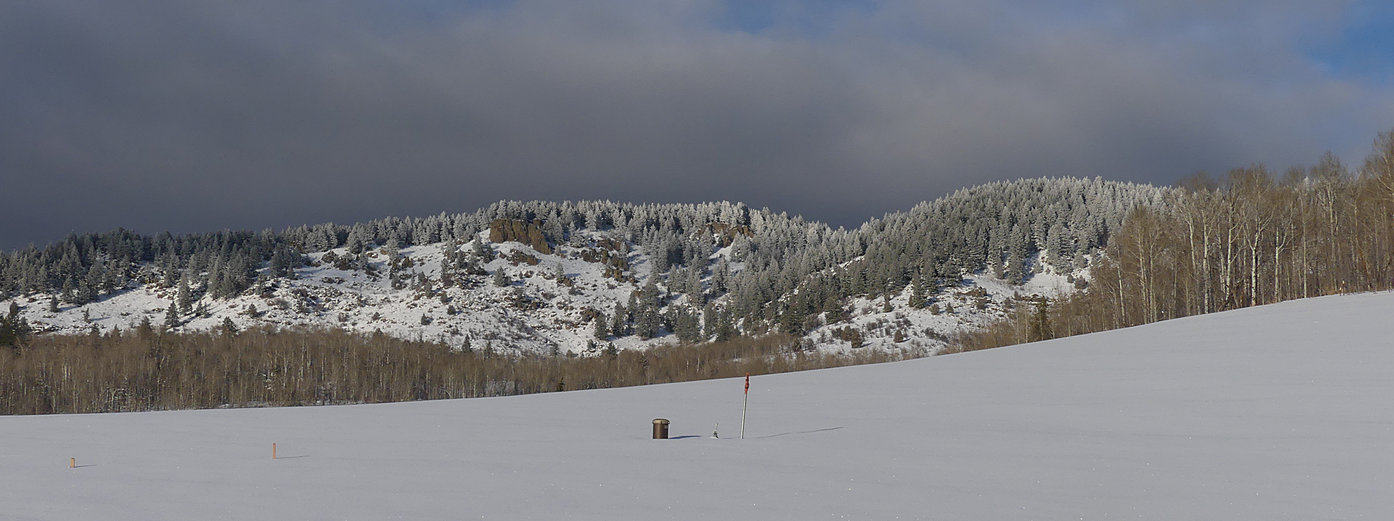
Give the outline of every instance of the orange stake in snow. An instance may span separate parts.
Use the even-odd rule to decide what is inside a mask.
[[[273,443],[273,460],[276,459],[277,459],[276,452],[276,445],[277,444]]]
[[[70,468],[75,468],[75,458],[70,458]]]
[[[746,410],[748,406],[748,394],[750,386],[750,375],[747,371],[745,382],[745,395],[742,414],[741,435],[741,439],[745,439],[745,430]]]

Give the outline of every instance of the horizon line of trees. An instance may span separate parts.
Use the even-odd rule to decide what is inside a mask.
[[[867,351],[846,355],[805,353],[797,339],[781,335],[736,338],[723,342],[659,347],[642,351],[609,349],[595,358],[480,350],[454,350],[444,344],[326,330],[173,333],[146,326],[122,332],[40,336],[20,349],[0,349],[0,414],[88,413],[213,408],[373,403],[511,395],[570,390],[608,388],[784,372],[887,361],[915,355]]]
[[[1218,180],[1202,172],[1188,177],[1158,205],[1138,206],[1131,211],[1099,260],[1092,265],[1092,282],[1086,290],[1031,309],[1021,309],[1012,317],[983,331],[960,336],[954,350],[971,350],[1132,326],[1169,319],[1315,296],[1394,289],[1394,131],[1380,133],[1364,163],[1354,172],[1329,152],[1310,167],[1293,167],[1279,174],[1260,164],[1234,169]]]

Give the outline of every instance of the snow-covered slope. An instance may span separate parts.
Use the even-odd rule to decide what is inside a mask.
[[[733,380],[498,398],[374,405],[0,418],[0,503],[8,519],[1091,519],[1388,519],[1394,508],[1394,377],[1393,294],[1362,294],[1290,302],[1028,345],[887,364],[756,377],[752,379],[746,440],[738,439],[743,384]],[[650,441],[650,419],[669,418],[675,440]],[[721,438],[708,438],[719,421]],[[282,459],[270,459],[273,442]]]
[[[403,248],[396,253],[398,269],[390,269],[386,247],[365,252],[363,262],[369,270],[325,260],[347,255],[345,248],[307,255],[310,265],[295,269],[296,279],[274,279],[229,299],[197,298],[188,304],[203,313],[183,313],[172,326],[181,331],[217,330],[230,321],[236,328],[265,327],[339,328],[360,333],[378,332],[410,340],[438,341],[456,347],[511,349],[537,353],[566,352],[597,355],[609,344],[627,350],[677,342],[677,337],[666,329],[651,340],[628,334],[596,340],[592,320],[599,312],[611,318],[617,304],[628,305],[652,275],[647,254],[639,245],[626,244],[626,251],[612,250],[605,254],[624,257],[626,268],[618,278],[598,256],[599,248],[559,245],[546,255],[520,242],[489,243],[486,231],[474,239],[490,251],[491,260],[480,263],[474,275],[455,270],[443,277],[448,247],[467,253],[476,243],[457,244],[444,242]],[[979,327],[1005,315],[1005,306],[1013,295],[1043,294],[1051,297],[1069,289],[1064,277],[1047,269],[1017,287],[985,275],[966,277],[964,287],[950,287],[933,297],[949,313],[909,307],[910,291],[900,291],[888,312],[880,299],[849,298],[850,317],[845,321],[828,320],[807,332],[808,344],[824,352],[841,352],[860,347],[927,353],[943,348],[954,333]],[[178,287],[142,283],[85,305],[58,304],[57,296],[43,293],[0,300],[0,313],[14,301],[30,325],[40,333],[83,334],[90,330],[133,329],[145,320],[157,328],[167,325],[166,312],[178,301]],[[837,337],[833,332],[850,327],[858,331],[861,346]],[[509,281],[501,287],[493,278],[501,270]],[[731,253],[725,247],[712,255],[713,261]],[[688,305],[685,295],[672,300],[671,305]],[[667,292],[667,280],[656,284]],[[971,293],[981,286],[987,293]],[[731,264],[739,272],[741,262]]]

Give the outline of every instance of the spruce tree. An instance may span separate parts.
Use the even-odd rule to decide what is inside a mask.
[[[607,326],[607,319],[603,313],[597,313],[593,320],[594,322],[593,337],[597,340],[607,340],[609,336],[609,332]]]
[[[136,328],[137,336],[143,340],[150,339],[154,332],[154,328],[148,315],[144,315]]]
[[[702,334],[704,339],[710,339],[716,336],[717,318],[717,313],[715,305],[709,302],[704,308],[702,314],[702,319],[703,327]]]
[[[927,301],[927,297],[925,289],[924,278],[922,274],[917,274],[914,280],[911,294],[909,298],[909,304],[912,309],[923,309]]]
[[[174,304],[181,311],[186,313],[192,308],[192,296],[188,280],[189,276],[187,273],[180,278],[176,300]]]
[[[610,333],[616,337],[628,336],[628,331],[627,318],[628,312],[622,304],[616,303],[615,309],[612,318]]]
[[[18,303],[11,302],[7,315],[0,318],[0,346],[18,347],[30,333],[30,329],[28,324],[24,317],[20,315]]]

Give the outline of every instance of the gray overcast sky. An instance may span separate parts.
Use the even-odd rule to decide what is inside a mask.
[[[1394,91],[1390,79],[1394,9],[1363,3],[1191,0],[1045,2],[1002,0],[898,2],[659,0],[558,2],[336,1],[15,1],[0,2],[0,250],[46,244],[67,234],[125,227],[146,233],[270,228],[473,210],[499,199],[605,199],[644,202],[742,201],[847,227],[978,182],[1039,176],[1085,176],[1168,184],[1197,169],[1218,172],[1258,161],[1279,169],[1313,163],[1327,149],[1354,163],[1363,158],[1376,134],[1394,127]]]

